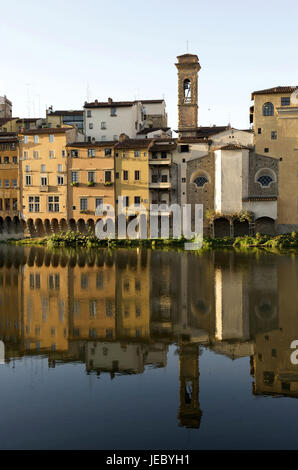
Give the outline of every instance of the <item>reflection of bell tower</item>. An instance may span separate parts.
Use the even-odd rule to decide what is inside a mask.
[[[180,403],[178,417],[180,426],[191,428],[199,428],[202,414],[199,402],[199,373],[198,366],[199,346],[196,344],[187,343],[189,344],[182,344],[179,346],[180,384]]]
[[[191,54],[185,54],[177,57],[178,63],[175,64],[178,70],[178,127],[179,137],[189,137],[196,136],[198,123],[197,114],[198,116],[198,73],[201,67],[198,61],[198,56]]]

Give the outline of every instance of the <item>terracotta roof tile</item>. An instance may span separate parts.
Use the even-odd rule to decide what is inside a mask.
[[[251,96],[253,100],[254,95],[273,94],[280,94],[291,93],[297,89],[298,87],[298,86],[276,86],[278,87],[274,87],[262,90],[254,91]]]

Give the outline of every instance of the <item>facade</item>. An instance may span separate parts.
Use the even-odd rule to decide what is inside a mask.
[[[278,210],[278,232],[285,233],[294,230],[298,230],[298,175],[297,171],[298,159],[298,87],[278,87],[252,92],[252,99],[254,103],[251,109],[251,121],[253,124],[255,145],[255,149],[258,154],[273,157],[279,160],[279,187]]]
[[[83,130],[84,126],[84,114],[83,110],[66,110],[68,111],[59,110],[53,111],[53,107],[49,107],[46,111],[46,124],[50,127],[55,127],[74,126],[79,129]]]
[[[5,96],[0,96],[0,119],[3,118],[11,118],[12,116],[12,102],[8,100],[6,96],[4,95]]]
[[[167,118],[164,100],[121,101],[116,102],[109,98],[107,102],[101,102],[97,101],[89,103],[85,102],[84,109],[84,126],[86,139],[90,141],[117,141],[123,132],[130,138],[136,138],[138,132],[145,128],[162,128],[167,127]]]
[[[77,130],[73,128],[56,128],[54,129],[44,128],[24,131],[20,133],[22,162],[21,163],[21,199],[22,203],[21,210],[21,216],[27,223],[28,228],[31,235],[43,235],[67,227],[68,212],[67,201],[67,152],[66,145],[76,140]]]
[[[149,139],[130,139],[123,135],[115,146],[115,165],[116,197],[120,196],[124,198],[124,207],[143,205],[149,211],[150,198],[149,183],[149,148],[152,141]],[[132,214],[127,213],[128,217],[135,215],[133,210]]]
[[[203,204],[204,214],[204,233],[215,236],[233,236],[251,233],[258,229],[263,232],[270,233],[275,231],[277,223],[278,173],[278,160],[265,155],[260,155],[254,151],[253,142],[253,135],[250,130],[244,131],[225,126],[198,127],[197,117],[198,103],[198,73],[200,66],[197,55],[186,54],[178,57],[176,66],[178,70],[178,119],[179,123],[177,149],[173,154],[172,161],[176,168],[172,173],[172,198],[181,204]]]
[[[99,217],[95,212],[102,209],[103,204],[115,206],[114,154],[114,142],[98,143],[79,142],[81,143],[72,143],[67,146],[68,158],[68,200],[67,204],[68,208],[68,218],[70,226],[74,229],[78,228],[83,231],[89,228],[93,230],[96,222]]]
[[[0,229],[1,233],[6,232],[12,234],[20,231],[19,221],[20,211],[20,184],[19,161],[19,143],[17,135],[13,133],[0,133]]]

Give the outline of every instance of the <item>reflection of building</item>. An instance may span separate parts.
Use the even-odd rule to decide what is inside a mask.
[[[202,414],[199,402],[199,348],[197,344],[182,344],[179,345],[179,362],[180,372],[179,376],[180,388],[180,403],[178,417],[180,426],[183,426],[193,428],[199,428]]]
[[[264,255],[218,252],[205,253],[199,258],[194,254],[141,249],[135,250],[118,249],[114,251],[100,250],[53,251],[41,248],[0,247],[0,338],[5,344],[5,361],[21,356],[42,354],[48,356],[50,366],[60,363],[77,361],[85,363],[87,373],[110,373],[113,378],[132,373],[141,374],[149,367],[166,367],[169,344],[177,343],[180,369],[180,399],[178,419],[182,426],[199,428],[202,413],[199,402],[199,345],[232,359],[246,356],[251,357],[251,371],[254,375],[254,394],[280,394],[298,397],[296,366],[290,363],[290,343],[297,338],[296,317],[298,300],[295,296],[298,268],[296,258],[273,257]]]

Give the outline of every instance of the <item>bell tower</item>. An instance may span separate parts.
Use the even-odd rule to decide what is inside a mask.
[[[178,129],[179,137],[193,137],[197,135],[198,119],[198,73],[201,68],[198,60],[198,56],[193,54],[184,54],[177,57],[178,62],[175,64],[178,70]]]

